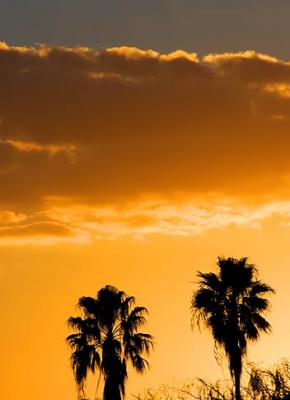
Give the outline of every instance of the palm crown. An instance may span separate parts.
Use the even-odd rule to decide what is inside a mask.
[[[71,362],[79,393],[84,394],[84,385],[89,371],[94,372],[98,368],[104,378],[104,389],[103,396],[104,400],[118,400],[125,396],[125,383],[127,379],[127,360],[130,360],[137,372],[142,373],[148,365],[148,361],[142,355],[149,354],[153,344],[153,339],[151,335],[139,332],[139,328],[146,323],[145,315],[148,310],[144,307],[134,307],[135,301],[134,297],[128,295],[112,286],[106,286],[97,293],[96,298],[88,297],[80,297],[78,305],[83,313],[83,317],[70,317],[67,324],[77,332],[67,337],[67,341],[72,349]]]
[[[198,290],[193,293],[192,304],[193,320],[196,320],[198,324],[203,323],[211,330],[215,342],[223,348],[228,359],[230,372],[234,379],[236,394],[236,398],[240,399],[240,382],[242,370],[242,361],[247,351],[247,340],[254,341],[258,339],[261,331],[268,332],[272,329],[268,321],[264,318],[263,313],[269,309],[269,302],[264,296],[273,291],[271,287],[257,279],[257,272],[256,267],[248,262],[247,258],[236,259],[232,258],[225,258],[219,257],[217,263],[219,270],[218,274],[197,272],[200,279]]]

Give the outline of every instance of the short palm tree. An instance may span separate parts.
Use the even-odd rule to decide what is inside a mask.
[[[153,339],[151,335],[139,332],[139,328],[146,323],[145,315],[148,310],[144,307],[134,307],[135,301],[134,297],[128,295],[112,286],[106,286],[98,291],[96,298],[82,296],[79,300],[78,305],[82,312],[82,316],[68,318],[68,325],[76,331],[66,339],[72,350],[71,361],[79,395],[84,397],[84,387],[89,370],[93,373],[98,369],[104,379],[103,400],[121,400],[125,395],[125,385],[127,378],[127,363],[129,359],[137,372],[143,373],[148,365],[148,361],[142,355],[149,354],[153,344]]]
[[[238,259],[218,257],[217,264],[219,270],[217,274],[213,273],[206,273],[198,272],[199,282],[199,287],[193,294],[191,307],[193,315],[193,322],[196,321],[200,327],[201,322],[211,331],[216,345],[223,349],[228,360],[230,372],[234,383],[236,400],[241,400],[241,385],[242,365],[243,359],[246,354],[248,341],[256,341],[259,337],[261,332],[271,332],[271,326],[268,321],[264,318],[263,313],[269,309],[269,302],[264,296],[275,291],[270,286],[258,280],[256,267],[248,262],[246,257]]]

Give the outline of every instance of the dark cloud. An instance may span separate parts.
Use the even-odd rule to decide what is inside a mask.
[[[15,209],[40,209],[49,197],[69,198],[83,204],[105,204],[155,195],[168,196],[178,193],[193,195],[215,194],[230,196],[258,196],[287,197],[289,193],[290,97],[290,64],[251,52],[208,56],[199,61],[196,55],[179,51],[168,55],[162,55],[156,52],[129,48],[120,48],[100,50],[58,48],[45,46],[34,48],[9,47],[3,44],[0,48],[0,180],[1,190],[0,201],[4,207],[13,205]]]

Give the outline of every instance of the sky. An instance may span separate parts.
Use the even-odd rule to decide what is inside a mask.
[[[189,51],[197,51],[200,55],[215,52],[236,51],[252,49],[286,59],[290,56],[288,42],[290,31],[288,20],[290,5],[288,0],[145,0],[82,0],[0,0],[0,38],[8,43],[29,45],[35,43],[45,43],[71,46],[82,45],[98,48],[125,45],[156,49],[162,52],[167,52],[182,48]]]
[[[72,400],[76,394],[65,337],[70,333],[65,323],[69,316],[77,314],[76,302],[83,295],[94,296],[103,285],[112,284],[136,297],[137,303],[149,309],[147,330],[154,335],[156,344],[148,373],[141,377],[130,371],[127,393],[129,398],[146,388],[188,379],[197,376],[210,379],[227,377],[227,370],[217,365],[213,353],[213,342],[208,332],[191,331],[189,306],[198,271],[214,271],[217,256],[247,257],[258,266],[261,278],[276,289],[269,320],[274,332],[249,348],[249,360],[268,366],[283,357],[290,357],[289,342],[290,323],[285,316],[288,304],[290,217],[290,58],[287,40],[290,28],[287,19],[290,9],[289,1],[187,1],[107,2],[89,1],[0,1],[0,316],[2,323],[0,334],[0,368],[2,397],[11,400]],[[88,386],[90,398],[94,397],[94,380]]]

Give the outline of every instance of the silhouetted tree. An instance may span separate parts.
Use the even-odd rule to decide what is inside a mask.
[[[191,308],[192,306],[193,322],[197,320],[198,326],[202,323],[211,331],[216,345],[220,346],[224,351],[228,359],[230,372],[234,382],[236,400],[241,400],[241,390],[240,392],[243,357],[247,354],[247,341],[254,341],[258,339],[261,331],[267,332],[271,332],[271,326],[268,321],[264,318],[263,313],[269,309],[269,302],[264,296],[275,291],[270,286],[258,280],[256,267],[248,262],[247,258],[236,259],[219,257],[217,261],[217,265],[219,269],[218,274],[198,272],[199,282],[199,287],[193,294]]]
[[[98,368],[104,379],[103,400],[119,400],[125,397],[125,383],[127,379],[127,360],[130,360],[137,373],[143,373],[148,365],[148,361],[141,356],[149,354],[153,344],[153,337],[149,334],[139,332],[139,328],[146,323],[145,315],[148,310],[144,307],[134,307],[135,299],[123,292],[112,286],[106,286],[97,293],[96,298],[88,297],[81,297],[78,303],[83,315],[69,318],[68,325],[76,331],[66,339],[72,350],[71,363],[78,389],[80,394],[84,394],[84,385],[89,371],[94,373]]]

